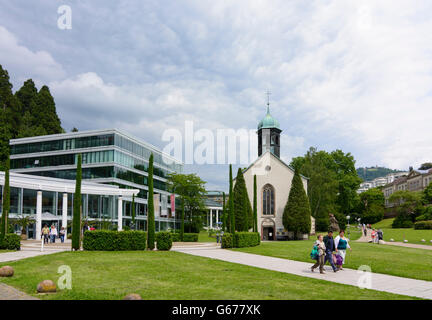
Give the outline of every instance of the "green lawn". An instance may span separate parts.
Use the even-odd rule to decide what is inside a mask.
[[[345,267],[356,269],[362,265],[366,265],[370,266],[373,272],[381,273],[417,279],[432,281],[432,274],[431,270],[432,262],[432,252],[421,249],[406,248],[396,246],[351,242],[352,252],[347,251],[346,263]],[[313,240],[295,241],[263,242],[257,247],[234,249],[240,251],[257,254],[313,263],[310,257],[310,252],[313,244]]]
[[[216,242],[216,235],[209,237],[208,232],[204,230],[201,230],[198,237],[198,242]]]
[[[432,245],[432,230],[416,230],[412,228],[399,228],[395,229],[391,228],[392,223],[394,218],[390,219],[385,219],[376,224],[373,225],[373,228],[382,229],[385,242],[386,241],[390,241],[390,239],[394,239],[396,241],[402,242],[406,239],[410,243],[428,245]],[[422,238],[426,240],[426,242],[421,242]]]
[[[38,283],[46,278],[56,282],[60,275],[56,272],[60,265],[69,265],[72,270],[72,290],[63,290],[55,294],[37,296],[43,299],[120,299],[129,293],[138,293],[145,299],[285,299],[410,299],[413,298],[349,286],[236,264],[174,252],[85,252],[66,252],[26,259],[8,264],[14,267],[15,275],[11,278],[1,278],[1,281],[36,296],[35,290]]]

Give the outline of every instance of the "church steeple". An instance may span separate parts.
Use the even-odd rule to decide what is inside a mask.
[[[267,105],[267,112],[265,117],[259,122],[258,127],[258,156],[260,156],[267,151],[271,152],[278,157],[280,157],[280,134],[282,130],[280,128],[279,123],[276,119],[271,116],[270,111],[270,105],[269,98],[270,92],[267,93],[268,98]]]

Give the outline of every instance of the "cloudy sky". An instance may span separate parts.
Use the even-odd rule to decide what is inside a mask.
[[[185,119],[193,121],[195,129],[254,129],[265,113],[265,90],[271,90],[271,112],[282,123],[282,158],[288,162],[295,156],[303,155],[310,146],[329,151],[339,148],[354,155],[358,166],[380,165],[403,170],[432,159],[432,1],[345,0],[293,1],[282,0],[190,1],[147,0],[143,1],[56,1],[0,0],[0,64],[8,70],[15,90],[29,77],[39,86],[46,83],[53,93],[63,127],[68,131],[74,126],[81,130],[117,127],[162,148],[167,144],[161,138],[164,130],[173,128],[183,131]],[[227,189],[227,166],[223,165],[186,166],[186,171],[199,173],[211,189]],[[58,7],[65,4],[72,9],[72,30],[58,29]]]

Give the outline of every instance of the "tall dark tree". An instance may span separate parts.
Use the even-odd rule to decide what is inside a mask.
[[[244,178],[241,168],[239,167],[233,191],[234,212],[235,220],[235,229],[238,231],[248,231],[253,225],[252,209],[250,203]]]
[[[254,232],[258,232],[258,226],[257,207],[257,178],[255,174],[254,176],[254,186],[253,205],[253,230]]]
[[[72,250],[79,250],[81,245],[81,223],[82,215],[81,217],[82,207],[81,185],[82,175],[82,158],[81,154],[78,154],[76,176],[76,181],[75,192],[73,202],[73,210],[72,233]]]
[[[309,201],[305,191],[303,185],[301,178],[297,170],[293,178],[291,188],[289,195],[288,201],[284,209],[283,216],[282,218],[285,229],[294,233],[294,238],[297,239],[299,234],[309,234],[311,227],[311,213]]]
[[[15,96],[16,96],[20,104],[20,110],[23,115],[26,112],[31,112],[34,110],[35,106],[35,100],[38,94],[38,91],[32,79],[28,79],[19,90],[15,92]]]
[[[223,194],[223,201],[222,218],[222,231],[227,231],[227,220],[226,200],[226,196],[224,191]]]
[[[8,219],[10,208],[10,178],[9,174],[10,162],[9,156],[6,161],[5,176],[5,181],[3,191],[3,205],[1,221],[0,228],[0,242],[4,239],[6,234],[8,230]]]
[[[51,94],[49,89],[47,86],[43,86],[39,91],[37,97],[36,96],[34,115],[38,119],[39,123],[39,127],[45,129],[46,134],[50,134],[61,133],[65,131],[62,129],[60,120],[56,112],[56,108],[55,104],[54,99]]]
[[[233,191],[233,187],[232,170],[232,166],[230,163],[229,170],[229,187],[228,212],[229,217],[228,221],[229,225],[229,229],[230,233],[234,234],[235,232],[235,219],[234,210]]]
[[[154,157],[152,152],[149,159],[148,176],[148,216],[147,214],[148,220],[147,243],[147,248],[152,251],[155,247],[155,224],[154,205],[153,196],[154,198],[153,181],[153,165]]]

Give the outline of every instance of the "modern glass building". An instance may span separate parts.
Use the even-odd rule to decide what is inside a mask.
[[[78,154],[82,154],[82,176],[84,181],[88,181],[116,186],[122,189],[135,189],[139,190],[138,194],[135,199],[136,206],[135,210],[139,229],[146,229],[148,190],[148,162],[151,152],[154,156],[154,181],[156,230],[163,230],[175,227],[176,221],[174,215],[171,211],[171,196],[167,189],[166,179],[168,174],[172,172],[183,172],[183,163],[162,152],[157,148],[134,137],[116,129],[86,131],[16,139],[10,140],[11,156],[11,172],[61,179],[75,179]],[[103,206],[101,198],[88,197],[87,207],[83,209],[84,219],[100,219],[100,213]],[[131,221],[132,203],[132,197],[126,196],[122,200],[123,226],[129,226]]]

